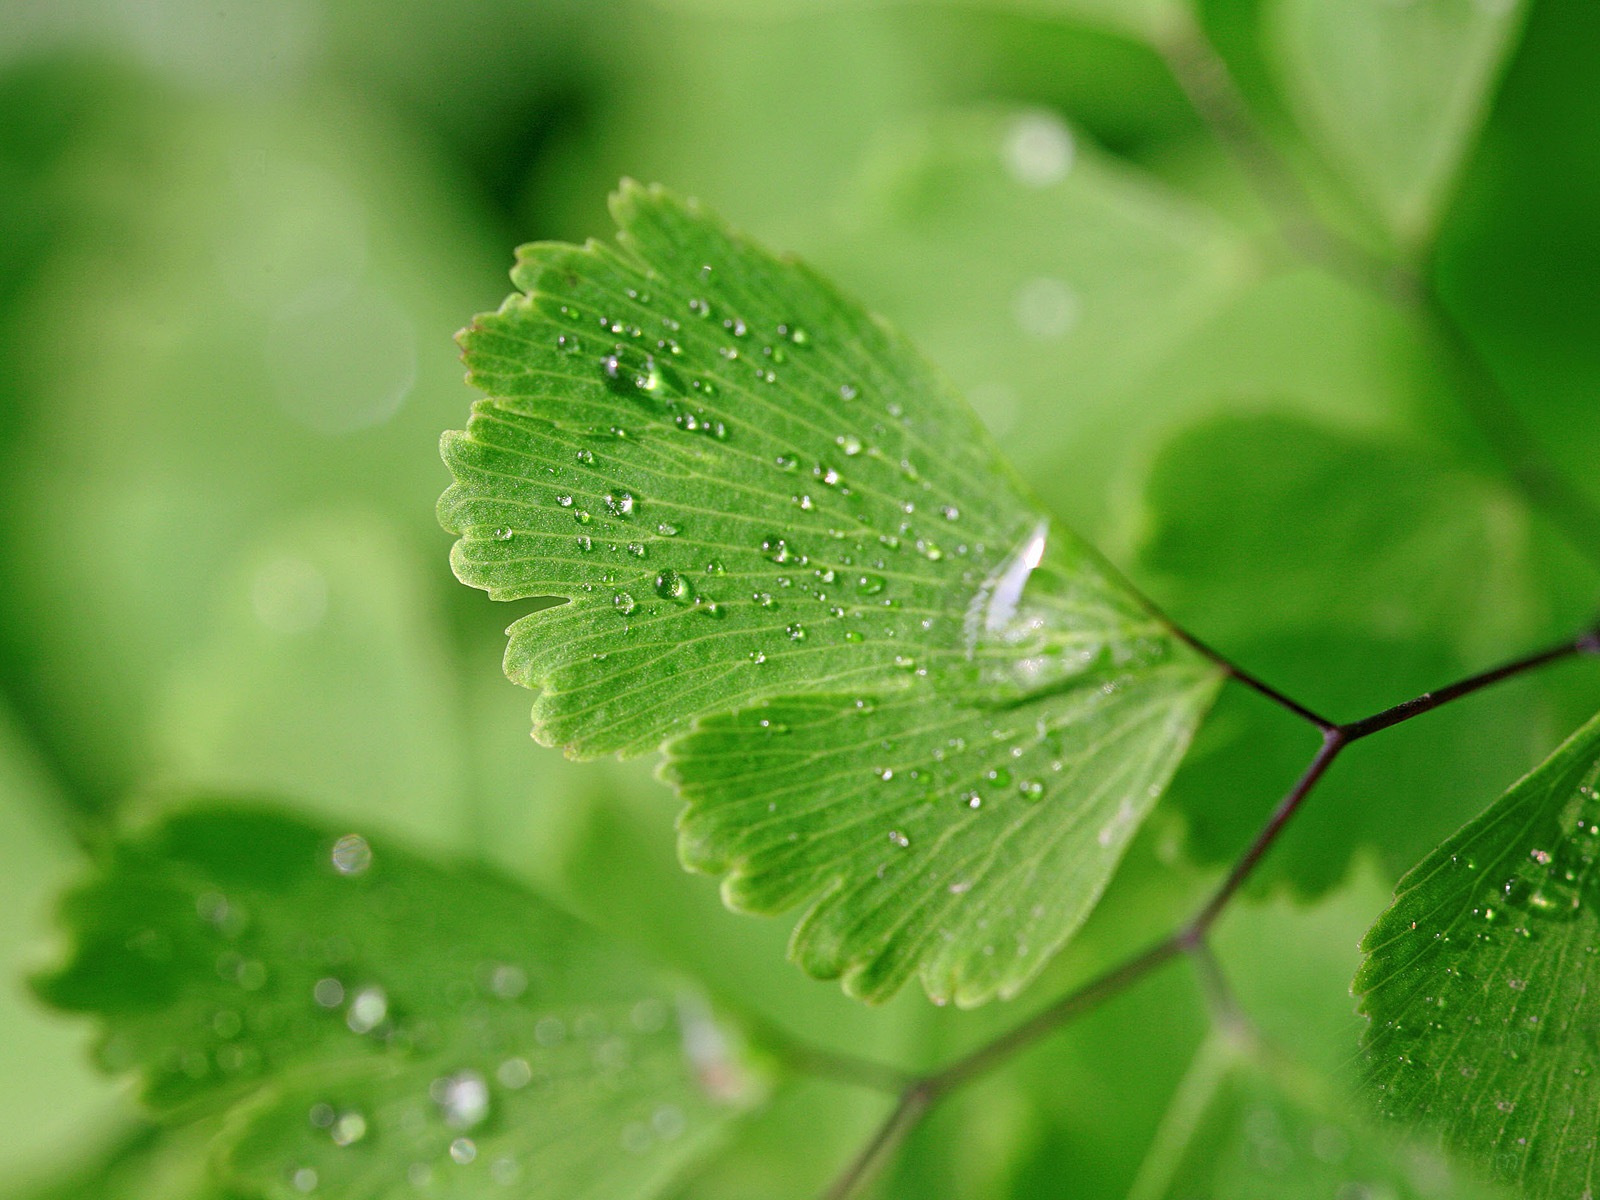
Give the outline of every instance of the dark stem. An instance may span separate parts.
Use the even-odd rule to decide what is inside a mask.
[[[1432,691],[1361,720],[1342,726],[1339,731],[1347,742],[1353,742],[1423,714],[1497,683],[1563,659],[1585,653],[1600,653],[1600,628],[1589,631],[1570,641],[1478,674],[1446,687]]]
[[[1303,705],[1244,669],[1183,628],[1168,621],[1169,628],[1179,639],[1222,669],[1228,677],[1249,688],[1326,733],[1336,728],[1336,724]]]
[[[900,1093],[917,1079],[914,1073],[880,1062],[834,1051],[802,1042],[783,1031],[767,1026],[759,1030],[758,1037],[794,1070],[818,1078],[895,1095]]]
[[[1173,958],[1186,954],[1195,962],[1208,995],[1237,1010],[1205,939],[1211,927],[1259,865],[1338,756],[1350,744],[1503,681],[1579,654],[1600,655],[1600,627],[1593,628],[1562,644],[1478,674],[1363,719],[1342,725],[1323,725],[1323,744],[1213,895],[1194,916],[1173,934],[1078,988],[1029,1019],[945,1067],[911,1080],[900,1090],[897,1104],[866,1146],[826,1192],[823,1200],[846,1200],[862,1187],[923,1117],[945,1095],[990,1070],[1145,978]],[[1217,661],[1234,673],[1225,659]]]
[[[847,1200],[875,1174],[883,1160],[889,1156],[933,1104],[935,1096],[923,1082],[905,1088],[893,1109],[868,1143],[837,1178],[824,1194],[824,1200]]]
[[[1177,938],[1169,937],[1078,988],[1020,1025],[931,1075],[927,1081],[938,1097],[983,1074],[1072,1020],[1092,1010],[1123,991],[1181,953],[1182,946]]]
[[[1220,963],[1206,940],[1199,939],[1189,946],[1188,953],[1214,1021],[1231,1032],[1248,1034],[1255,1040],[1255,1029],[1235,994]]]
[[[1271,848],[1312,790],[1350,740],[1341,729],[1325,731],[1322,745],[1300,777],[1274,810],[1270,817],[1212,897],[1179,935],[1186,944],[1197,944]]]

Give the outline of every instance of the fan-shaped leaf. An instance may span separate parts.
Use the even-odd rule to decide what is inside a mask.
[[[880,999],[919,967],[934,998],[974,1002],[1019,988],[1082,920],[1174,766],[1219,678],[1093,552],[1042,514],[958,396],[905,342],[799,265],[774,258],[662,192],[628,185],[616,200],[620,245],[525,247],[513,277],[522,291],[463,335],[472,380],[487,391],[466,432],[446,435],[443,452],[457,480],[439,504],[459,577],[501,599],[533,599],[541,609],[511,626],[507,673],[536,690],[535,735],[580,756],[651,749],[694,719],[798,695],[775,715],[753,710],[712,722],[676,747],[673,774],[695,801],[684,844],[690,862],[735,875],[730,898],[768,912],[827,896],[794,943],[803,964]],[[760,747],[774,720],[797,729],[769,754]],[[774,856],[761,840],[787,821],[779,836],[803,844]],[[905,782],[887,786],[873,771],[899,770]]]

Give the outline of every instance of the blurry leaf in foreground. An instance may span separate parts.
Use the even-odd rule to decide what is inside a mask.
[[[8,1180],[0,1195],[7,1200],[242,1200],[237,1193],[227,1193],[210,1175],[209,1148],[222,1122],[218,1118],[171,1128],[146,1123],[123,1129],[105,1149],[78,1144],[55,1158],[52,1171],[26,1186],[17,1186],[21,1181]]]
[[[196,807],[117,847],[108,871],[68,897],[63,911],[76,943],[66,966],[38,984],[50,1002],[102,1019],[101,1059],[110,1070],[140,1072],[146,1100],[174,1118],[232,1109],[216,1162],[225,1185],[252,1197],[291,1197],[317,1187],[340,1197],[385,1198],[430,1181],[435,1195],[475,1197],[495,1184],[517,1182],[544,1194],[584,1198],[646,1196],[708,1149],[730,1117],[757,1100],[762,1084],[698,992],[636,964],[527,892],[478,869],[434,864],[388,844],[317,828],[265,808]]]
[[[1169,390],[1130,402],[1130,393],[1156,366],[1239,296],[1257,273],[1256,257],[1244,234],[1204,208],[1106,154],[1048,111],[947,112],[882,138],[867,170],[846,195],[838,234],[822,259],[844,284],[903,325],[964,390],[1018,467],[1049,502],[1079,521],[1102,522],[1111,485],[1151,432],[1195,403],[1214,407],[1216,396],[1188,397]]]
[[[525,246],[513,276],[521,291],[468,328],[463,339],[472,380],[493,398],[477,403],[468,429],[443,439],[455,482],[439,502],[458,577],[502,600],[535,599],[540,609],[511,626],[507,674],[536,691],[534,735],[579,755],[648,751],[696,717],[726,712],[674,746],[672,774],[691,801],[682,847],[687,863],[728,875],[724,896],[749,911],[776,912],[813,902],[791,945],[801,965],[863,997],[882,1000],[917,972],[933,999],[975,1003],[1019,990],[1083,920],[1171,772],[1215,689],[1219,672],[1188,649],[1084,543],[1048,522],[959,399],[909,345],[801,266],[775,258],[663,192],[627,185],[615,200],[619,244]]]
[[[1362,945],[1367,957],[1354,983],[1371,1024],[1365,1038],[1369,1076],[1383,1111],[1442,1132],[1449,1145],[1480,1160],[1498,1177],[1517,1183],[1528,1200],[1564,1200],[1593,1194],[1595,1156],[1600,1145],[1600,1077],[1595,1070],[1600,1010],[1600,730],[1599,717],[1566,741],[1549,759],[1415,867],[1400,883],[1393,906],[1375,924]]]
[[[1335,431],[1286,415],[1225,416],[1182,430],[1161,449],[1146,480],[1136,573],[1168,614],[1244,666],[1334,720],[1352,720],[1555,638],[1529,560],[1529,518],[1521,503],[1503,489],[1401,440]],[[1514,779],[1549,746],[1541,679],[1473,699],[1351,749],[1263,869],[1313,892],[1342,880],[1353,850],[1370,844],[1396,875],[1487,800],[1498,780]],[[1191,846],[1203,861],[1227,862],[1246,843],[1269,807],[1310,757],[1315,732],[1249,695],[1229,689],[1174,784],[1171,801],[1189,818]],[[1406,795],[1406,820],[1370,803],[1372,795]]]
[[[83,857],[72,845],[66,830],[68,807],[47,781],[7,709],[0,707],[0,906],[0,1052],[0,1183],[7,1188],[47,1172],[58,1155],[78,1147],[97,1117],[115,1111],[117,1090],[95,1073],[89,1061],[84,1031],[43,1007],[26,989],[25,974],[40,965],[48,945],[50,904],[61,888],[83,867]]]
[[[1431,234],[1455,173],[1486,112],[1497,73],[1519,27],[1523,4],[1514,0],[1275,0],[1265,18],[1289,98],[1311,135],[1352,178],[1357,193],[1370,204],[1404,248],[1413,248]]]
[[[1387,1200],[1492,1200],[1498,1193],[1456,1169],[1426,1144],[1402,1140],[1394,1131],[1374,1127],[1334,1085],[1265,1049],[1220,1031],[1202,1046],[1177,1092],[1127,1200],[1343,1200],[1356,1197],[1383,1197]]]

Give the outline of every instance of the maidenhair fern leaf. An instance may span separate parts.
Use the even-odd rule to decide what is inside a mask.
[[[520,291],[462,335],[471,380],[485,391],[465,432],[446,434],[443,453],[456,479],[439,504],[459,577],[496,597],[539,606],[511,627],[507,674],[536,691],[534,734],[576,756],[646,751],[702,722],[673,746],[670,774],[691,801],[682,847],[689,865],[727,874],[730,902],[763,913],[810,904],[793,944],[799,962],[868,999],[884,998],[917,970],[934,999],[972,1003],[1018,990],[1081,923],[1177,762],[1220,677],[1081,541],[1051,524],[951,387],[906,342],[800,265],[773,257],[667,193],[626,184],[614,203],[619,243],[524,247],[513,277]]]

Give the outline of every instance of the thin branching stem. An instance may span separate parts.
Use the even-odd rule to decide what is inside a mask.
[[[1206,940],[1213,925],[1243,887],[1340,754],[1354,742],[1410,720],[1483,689],[1574,656],[1600,654],[1600,626],[1556,646],[1485,671],[1354,722],[1334,726],[1315,721],[1324,734],[1321,746],[1222,882],[1200,909],[1172,934],[1079,987],[1019,1025],[942,1068],[904,1080],[894,1107],[870,1140],[824,1193],[824,1200],[847,1200],[867,1183],[928,1112],[947,1094],[992,1070],[1069,1023],[1125,991],[1176,957],[1189,956],[1202,976],[1202,986],[1226,988]]]
[[[1284,240],[1306,259],[1409,310],[1432,332],[1458,375],[1462,404],[1530,501],[1550,517],[1578,550],[1600,566],[1600,507],[1556,470],[1479,350],[1457,322],[1430,279],[1408,262],[1391,262],[1335,230],[1321,216],[1306,189],[1261,130],[1227,66],[1192,15],[1180,11],[1156,47],[1201,119],[1237,160],[1277,222]],[[906,1082],[890,1115],[825,1194],[826,1200],[850,1200],[944,1095],[988,1071],[1138,982],[1175,957],[1189,956],[1212,1000],[1238,1011],[1206,936],[1347,746],[1493,685],[1579,654],[1600,655],[1600,626],[1566,642],[1475,675],[1354,722],[1336,724],[1248,672],[1171,621],[1174,634],[1223,669],[1228,676],[1317,728],[1323,737],[1318,750],[1222,882],[1196,914],[1170,936],[1078,988],[1028,1020],[948,1066]]]
[[[1252,674],[1186,630],[1169,621],[1172,632],[1183,642],[1221,668],[1229,678],[1254,691],[1325,733],[1330,732],[1337,728],[1336,724]]]

